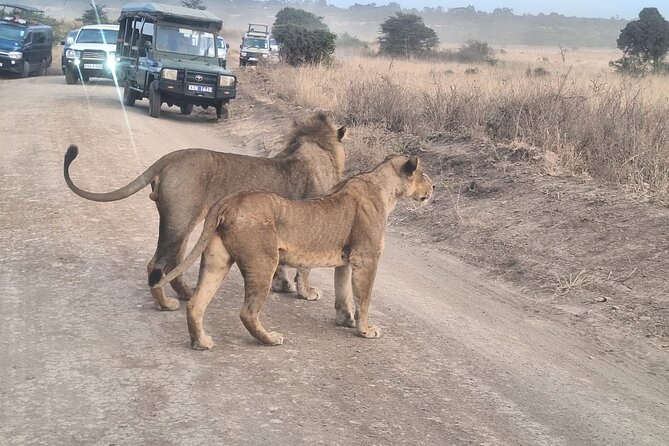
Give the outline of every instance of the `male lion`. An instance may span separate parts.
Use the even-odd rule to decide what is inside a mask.
[[[69,147],[64,159],[64,177],[69,188],[80,197],[97,202],[108,202],[127,198],[150,184],[152,189],[150,198],[155,201],[160,217],[159,236],[156,250],[146,269],[150,275],[154,270],[169,271],[182,260],[188,238],[194,228],[206,215],[211,206],[223,197],[238,191],[251,190],[266,191],[290,198],[303,198],[321,196],[330,190],[342,179],[345,165],[345,154],[341,141],[345,133],[345,127],[335,128],[322,111],[295,123],[285,149],[274,158],[256,157],[198,149],[179,150],[165,155],[129,184],[115,191],[104,193],[93,193],[80,189],[70,180],[69,167],[78,154],[78,148],[73,145]],[[299,270],[296,278],[298,295],[309,300],[320,298],[320,291],[308,285],[308,270]],[[175,310],[180,306],[177,299],[166,297],[162,287],[153,287],[150,292],[161,310]],[[193,293],[179,273],[170,283],[182,300],[188,300]],[[274,291],[285,292],[294,290],[281,267],[273,278]]]
[[[149,286],[159,287],[180,274],[202,254],[199,279],[195,293],[187,306],[187,318],[192,347],[196,349],[211,349],[215,343],[204,333],[203,320],[205,310],[233,263],[237,263],[244,279],[245,297],[240,316],[248,332],[265,345],[283,344],[283,336],[276,332],[267,332],[259,320],[259,314],[268,296],[274,271],[279,264],[302,268],[335,267],[335,303],[337,324],[352,327],[357,325],[357,334],[368,339],[380,337],[380,329],[368,323],[368,310],[378,262],[383,248],[384,231],[388,216],[399,198],[408,197],[425,202],[433,195],[433,183],[419,164],[418,158],[392,155],[372,170],[350,178],[339,185],[332,194],[321,198],[294,201],[269,193],[243,192],[228,196],[212,207],[207,216],[200,238],[185,260],[165,276],[157,268],[149,277]]]

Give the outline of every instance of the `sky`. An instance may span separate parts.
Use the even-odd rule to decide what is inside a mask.
[[[356,3],[361,4],[374,3],[378,6],[387,4],[393,1],[399,4],[404,8],[414,8],[421,9],[426,6],[433,7],[441,6],[445,9],[470,5],[474,6],[478,10],[492,12],[495,8],[506,7],[512,8],[515,14],[534,14],[543,13],[547,14],[554,12],[568,16],[592,17],[603,18],[618,17],[629,20],[638,18],[638,13],[645,7],[657,7],[665,19],[669,20],[669,7],[666,0],[651,0],[650,2],[641,0],[511,0],[464,0],[460,1],[446,0],[419,0],[415,1],[403,0],[327,0],[328,4],[340,7],[347,7]]]

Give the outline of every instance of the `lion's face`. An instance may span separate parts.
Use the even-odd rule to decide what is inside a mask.
[[[424,171],[418,157],[413,156],[409,158],[402,168],[403,173],[406,175],[406,181],[405,186],[406,196],[410,197],[417,201],[421,201],[421,204],[425,204],[429,201],[433,194],[434,184],[430,177]]]

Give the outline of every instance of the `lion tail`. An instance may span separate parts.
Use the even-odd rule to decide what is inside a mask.
[[[98,202],[107,202],[120,200],[128,197],[134,194],[150,184],[153,179],[161,168],[159,160],[151,166],[137,178],[122,188],[106,193],[95,193],[83,190],[74,184],[69,175],[69,168],[71,164],[78,156],[79,150],[76,145],[70,145],[67,150],[64,159],[64,168],[63,172],[65,181],[70,189],[77,195],[85,199]]]
[[[220,224],[224,221],[223,213],[224,209],[222,205],[223,200],[221,200],[210,209],[205,219],[202,231],[199,238],[193,248],[183,261],[173,269],[165,274],[163,270],[159,268],[153,270],[149,275],[148,282],[150,288],[159,288],[165,286],[166,284],[180,275],[194,263],[202,254],[211,240]]]

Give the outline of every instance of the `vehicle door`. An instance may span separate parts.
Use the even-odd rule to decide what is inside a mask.
[[[137,51],[136,85],[144,91],[147,92],[149,87],[149,72],[154,65],[153,56],[152,58],[153,49],[147,49],[147,42],[150,42],[153,47],[154,43],[153,39],[154,33],[154,25],[155,24],[143,21],[135,23],[138,28]]]
[[[33,34],[33,61],[30,62],[32,67],[40,66],[42,60],[47,60],[48,63],[51,47],[52,46],[48,43],[47,34],[45,30],[36,30]]]

